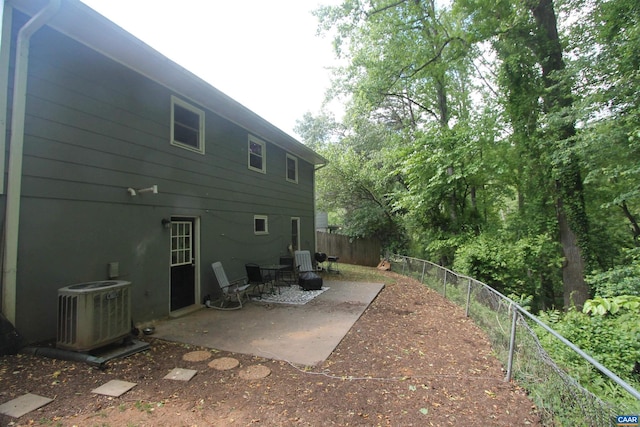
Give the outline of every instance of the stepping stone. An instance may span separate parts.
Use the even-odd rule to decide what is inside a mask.
[[[217,370],[229,370],[234,368],[238,366],[240,362],[237,359],[229,357],[222,357],[214,360],[209,362],[208,366]]]
[[[194,352],[190,352],[183,355],[183,360],[193,362],[198,362],[203,361],[208,359],[212,356],[211,352],[207,351],[192,351]]]
[[[252,380],[261,379],[267,377],[271,372],[270,368],[263,365],[252,365],[239,372],[240,378],[247,380]]]
[[[111,380],[105,384],[93,390],[92,389],[92,393],[105,395],[114,397],[118,397],[125,393],[137,385],[137,384],[119,380]]]
[[[197,372],[196,370],[188,369],[175,368],[169,372],[164,378],[165,379],[175,380],[180,381],[189,381],[195,376]]]
[[[18,418],[51,402],[53,399],[48,398],[29,393],[0,405],[0,413],[16,418]]]

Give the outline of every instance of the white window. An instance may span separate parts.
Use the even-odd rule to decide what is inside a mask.
[[[268,217],[264,215],[254,215],[254,234],[259,235],[263,235],[268,234]]]
[[[248,168],[257,172],[266,173],[266,143],[252,136],[249,136],[248,143]]]
[[[173,96],[171,98],[171,144],[183,148],[200,153],[204,154],[204,140],[205,124],[204,126],[205,112]]]
[[[287,181],[295,183],[299,182],[298,181],[298,159],[290,154],[286,154],[286,177]]]
[[[193,225],[191,221],[171,221],[171,266],[177,266],[191,264],[193,263],[193,257],[192,252],[193,244],[192,239],[193,233],[192,229]]]

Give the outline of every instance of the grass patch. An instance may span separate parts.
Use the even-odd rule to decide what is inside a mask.
[[[325,280],[347,281],[360,282],[369,282],[389,284],[395,283],[395,280],[382,274],[377,268],[353,265],[349,264],[339,264],[340,273],[338,274],[331,272],[323,271],[322,275]]]
[[[153,404],[148,402],[136,401],[134,405],[137,409],[143,412],[150,413],[152,413],[155,409]]]

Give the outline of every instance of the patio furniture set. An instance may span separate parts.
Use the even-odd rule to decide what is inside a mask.
[[[208,297],[205,297],[205,305],[210,308],[222,310],[232,310],[241,309],[244,301],[248,301],[251,297],[260,298],[263,294],[280,292],[280,286],[291,286],[296,284],[305,290],[320,289],[322,285],[322,278],[317,274],[312,262],[310,251],[294,251],[295,259],[281,257],[279,264],[260,265],[253,263],[245,264],[246,276],[230,282],[220,261],[212,263],[212,269],[222,292],[221,297],[215,301],[211,301]],[[333,263],[337,263],[337,257],[333,257]]]

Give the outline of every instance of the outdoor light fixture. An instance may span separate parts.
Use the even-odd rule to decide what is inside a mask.
[[[158,187],[157,185],[153,185],[153,186],[147,188],[139,189],[138,188],[137,193],[143,193],[150,192],[154,194],[158,194]]]
[[[171,220],[166,218],[163,218],[161,222],[163,227],[163,228],[168,229],[172,228],[171,227]]]
[[[153,186],[136,190],[136,189],[129,187],[127,190],[131,196],[135,196],[142,193],[147,193],[147,192],[155,194],[158,194],[158,187],[157,185],[153,185]]]

